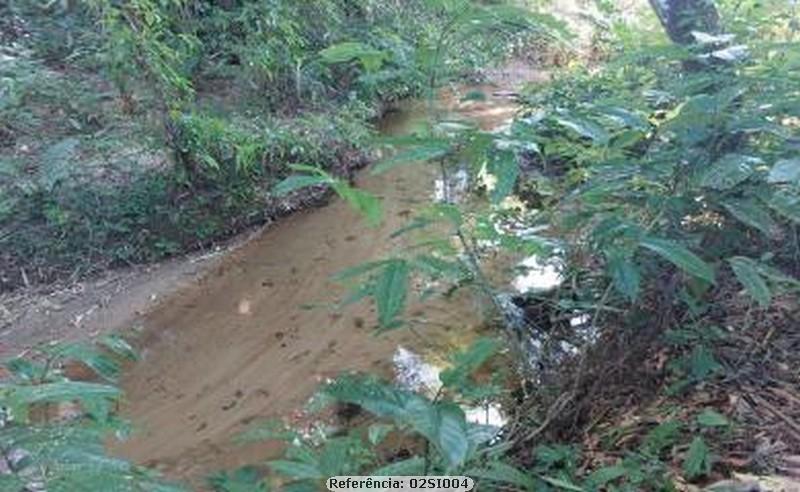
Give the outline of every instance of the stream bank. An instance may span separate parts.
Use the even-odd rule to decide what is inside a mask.
[[[225,257],[200,280],[167,299],[142,318],[141,359],[123,378],[123,416],[131,419],[137,431],[131,439],[114,447],[121,456],[161,469],[170,477],[188,479],[198,485],[210,471],[231,469],[275,456],[281,450],[275,442],[244,446],[233,444],[232,439],[254,421],[275,418],[302,419],[302,408],[320,383],[345,371],[363,371],[391,377],[393,356],[399,346],[414,348],[421,345],[413,332],[401,329],[376,337],[373,330],[374,306],[356,305],[339,312],[329,307],[343,297],[345,290],[330,279],[333,273],[382,256],[405,245],[404,239],[390,237],[434,194],[435,170],[427,166],[404,166],[382,175],[360,175],[356,179],[357,186],[377,195],[382,201],[385,219],[379,227],[370,227],[346,204],[337,199],[324,208],[292,215]],[[463,345],[484,327],[475,300],[466,289],[446,302],[411,305],[408,312],[425,324],[425,341],[449,347]],[[501,92],[485,101],[458,103],[458,97],[446,97],[444,102],[459,117],[468,118],[487,130],[500,126],[515,114],[515,104]],[[400,111],[389,113],[378,129],[385,135],[403,135],[425,120],[420,104],[408,103]],[[488,95],[499,88],[483,88]]]

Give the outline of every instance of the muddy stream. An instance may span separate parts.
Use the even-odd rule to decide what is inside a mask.
[[[390,238],[392,232],[407,224],[417,208],[429,202],[435,191],[435,170],[426,165],[410,165],[379,176],[362,173],[356,184],[381,198],[384,210],[383,225],[373,228],[339,199],[324,207],[296,214],[278,223],[216,264],[204,277],[162,302],[142,319],[141,360],[128,371],[122,382],[126,396],[122,414],[133,422],[135,431],[130,439],[115,446],[116,454],[157,467],[169,477],[187,479],[198,485],[209,472],[255,463],[277,455],[281,447],[275,443],[242,446],[231,441],[251,423],[272,418],[295,419],[320,382],[344,371],[353,370],[392,375],[392,360],[399,346],[416,347],[421,345],[415,334],[403,329],[375,337],[375,308],[362,303],[337,311],[325,306],[310,308],[309,304],[333,303],[343,297],[345,290],[330,279],[333,274],[354,265],[383,257],[404,245],[404,240]],[[460,344],[481,327],[472,295],[464,291],[454,299],[409,306],[409,314],[425,321],[425,336],[439,345]],[[459,104],[458,94],[466,94],[467,88],[441,100],[455,116],[466,118],[489,130],[508,122],[515,110],[514,103],[493,87],[483,87],[487,100]],[[388,114],[378,127],[384,135],[406,134],[424,120],[421,103],[408,103]]]

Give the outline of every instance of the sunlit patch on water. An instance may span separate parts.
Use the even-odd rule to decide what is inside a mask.
[[[448,175],[447,180],[440,178],[436,179],[433,198],[437,202],[457,203],[463,200],[469,190],[470,178],[469,174],[465,169],[460,169]]]
[[[430,397],[435,397],[442,385],[439,377],[443,368],[428,362],[420,355],[400,346],[396,351],[393,357],[396,381],[406,389],[420,393]],[[498,403],[492,402],[484,405],[472,406],[462,406],[468,422],[476,424],[499,428],[506,424],[507,419],[502,410],[502,406]]]
[[[483,406],[468,408],[464,408],[466,416],[466,420],[471,423],[499,428],[504,426],[509,419],[503,414],[501,405],[498,403],[490,403]]]
[[[440,368],[427,362],[419,355],[399,345],[393,357],[393,361],[395,372],[395,378],[399,384],[407,389],[429,395],[435,394],[441,388],[441,382],[439,378],[441,372]]]
[[[563,266],[558,258],[548,259],[543,259],[538,254],[527,258],[519,264],[519,269],[525,270],[513,280],[512,285],[516,291],[523,294],[527,293],[548,291],[557,288],[563,281]]]

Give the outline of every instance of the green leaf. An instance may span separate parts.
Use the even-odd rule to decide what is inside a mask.
[[[620,250],[614,250],[606,253],[608,264],[608,270],[615,288],[620,293],[632,302],[636,301],[639,295],[641,278],[640,273],[638,268],[629,255]]]
[[[683,246],[673,241],[655,238],[643,238],[639,244],[645,248],[657,254],[689,274],[713,284],[715,283],[715,274],[713,268],[703,260]]]
[[[800,192],[796,189],[780,189],[773,194],[769,201],[770,207],[783,216],[795,222],[800,223]]]
[[[332,276],[332,279],[338,282],[342,282],[363,276],[364,275],[387,265],[392,260],[383,260],[379,261],[375,261],[363,263],[338,272]]]
[[[608,143],[610,139],[608,132],[600,125],[590,120],[583,118],[572,116],[560,115],[553,118],[556,123],[577,133],[581,136],[590,139],[596,143],[603,145]]]
[[[357,60],[361,63],[365,70],[369,72],[373,72],[378,70],[389,56],[386,52],[375,49],[362,43],[354,42],[345,42],[333,45],[323,50],[319,53],[323,61],[330,64],[341,63]]]
[[[697,422],[700,426],[709,428],[720,427],[727,427],[730,425],[730,421],[723,415],[711,409],[706,409],[697,416]]]
[[[453,358],[454,363],[452,367],[445,370],[440,373],[440,379],[443,385],[449,387],[456,387],[465,383],[466,380],[495,354],[501,345],[496,339],[481,337],[470,345],[467,349],[455,355]]]
[[[758,230],[769,236],[775,236],[778,231],[778,227],[771,215],[768,209],[764,208],[756,201],[752,199],[746,199],[736,200],[730,199],[722,202],[722,206],[735,218],[746,225]]]
[[[699,436],[694,438],[690,446],[683,464],[683,470],[687,478],[691,480],[707,475],[711,472],[712,466],[712,458],[708,447],[702,437]]]
[[[541,480],[557,488],[577,492],[583,492],[584,489],[571,483],[564,480],[554,478],[546,476],[538,476]]]
[[[333,186],[335,191],[341,197],[352,207],[365,216],[370,227],[379,225],[382,219],[382,208],[380,200],[377,197],[357,188],[352,187],[341,181],[334,181]]]
[[[421,163],[440,158],[446,156],[451,150],[449,144],[435,141],[427,144],[414,147],[414,148],[402,151],[395,155],[376,164],[372,170],[372,174],[380,174],[400,165]]]
[[[376,445],[380,444],[394,429],[394,426],[385,424],[376,423],[369,426],[368,431],[368,439],[371,445]]]
[[[777,162],[773,167],[769,174],[767,181],[774,184],[781,183],[785,183],[800,184],[800,159],[785,159]]]
[[[72,172],[73,164],[73,160],[80,142],[77,138],[66,138],[48,148],[43,154],[41,158],[41,163],[39,171],[39,183],[47,192],[52,191],[55,186],[67,178]]]
[[[298,175],[293,175],[288,177],[275,186],[272,191],[275,196],[283,196],[289,193],[306,187],[324,184],[331,184],[330,179],[322,176]]]
[[[516,155],[510,151],[503,151],[493,155],[489,160],[487,167],[487,171],[497,179],[491,194],[491,199],[493,203],[499,203],[513,192],[519,175],[519,166],[517,162]]]
[[[729,154],[712,164],[709,170],[701,177],[701,185],[704,187],[719,190],[727,190],[732,188],[748,179],[754,172],[754,166],[763,163],[762,160],[754,157],[736,154]]]
[[[689,370],[692,376],[695,381],[702,381],[707,379],[712,375],[723,369],[719,362],[715,358],[713,353],[704,345],[697,345],[694,349],[689,357]]]
[[[772,304],[772,293],[767,283],[759,272],[758,266],[756,262],[748,258],[742,257],[735,257],[728,260],[731,267],[740,283],[744,286],[749,295],[765,308]]]
[[[680,435],[682,424],[676,420],[667,420],[657,426],[646,435],[642,447],[643,451],[654,456],[658,456],[667,448],[673,445],[677,440]]]
[[[317,466],[308,463],[284,460],[275,460],[267,463],[270,468],[276,473],[298,480],[309,479],[318,479],[325,478]]]
[[[456,468],[462,465],[466,461],[468,454],[470,445],[467,430],[467,425],[464,413],[457,405],[440,405],[439,410],[438,439],[437,442],[441,452],[446,460],[450,469]]]
[[[378,310],[379,322],[382,327],[390,327],[395,324],[396,318],[404,309],[407,296],[409,280],[409,266],[404,260],[395,260],[388,263],[377,282],[374,293]]]
[[[5,385],[0,385],[0,392],[10,389],[12,397],[25,404],[30,404],[40,402],[63,402],[76,400],[103,399],[117,399],[120,395],[120,390],[112,386],[83,382],[63,381],[65,382],[50,383],[31,386],[23,386],[9,387]]]
[[[629,471],[623,466],[612,466],[601,468],[593,472],[587,479],[595,488],[603,486],[627,475]]]
[[[647,130],[650,126],[646,118],[641,115],[621,107],[614,107],[602,106],[596,108],[603,116],[622,126],[638,130]]]

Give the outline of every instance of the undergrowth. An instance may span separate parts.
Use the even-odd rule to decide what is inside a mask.
[[[328,1],[311,4],[278,0],[269,2],[133,1],[121,3],[95,0],[41,5],[13,1],[0,7],[4,21],[0,82],[0,284],[2,290],[63,280],[74,281],[110,267],[151,261],[208,245],[302,204],[314,202],[318,194],[283,203],[269,195],[269,188],[286,175],[288,163],[312,164],[343,177],[363,163],[371,123],[389,102],[418,94],[427,86],[426,69],[442,13],[436,4]],[[465,75],[505,55],[503,40],[515,36],[514,28],[478,36],[436,68],[448,77]]]
[[[626,37],[602,67],[573,66],[546,84],[523,92],[519,114],[506,131],[486,132],[436,111],[431,99],[440,81],[438,70],[467,38],[523,17],[521,11],[463,1],[433,2],[448,21],[434,36],[425,78],[431,101],[429,125],[415,134],[379,142],[398,151],[372,168],[378,174],[405,165],[434,165],[445,184],[455,172],[468,174],[475,197],[459,205],[445,185],[442,200],[426,207],[394,236],[410,236],[410,247],[340,273],[336,279],[353,287],[345,303],[370,299],[375,304],[380,331],[419,328],[405,312],[411,298],[449,297],[457,289],[474,289],[497,333],[450,355],[434,391],[420,392],[369,375],[345,374],[324,384],[308,409],[316,425],[300,429],[273,422],[253,427],[243,441],[279,440],[287,444],[285,457],[265,463],[269,474],[254,466],[211,476],[209,483],[218,491],[318,491],[332,475],[470,475],[483,490],[608,491],[738,490],[740,484],[720,481],[736,472],[785,473],[783,454],[798,454],[797,312],[800,205],[800,162],[796,158],[800,85],[794,11],[776,4],[719,1],[702,23],[715,32],[695,32],[691,41],[671,44],[662,33],[624,31]],[[186,111],[186,86],[168,72],[161,96],[180,180],[189,189],[206,190],[262,172],[263,140],[211,115]],[[303,77],[327,64],[373,76],[391,59],[385,47],[364,39],[322,46],[320,65],[292,57],[296,70],[263,72],[297,96],[316,89]],[[326,184],[373,223],[380,221],[380,202],[322,165],[289,159],[293,173],[271,189],[276,196]],[[488,263],[499,254],[557,264],[559,286],[516,293],[487,274]],[[183,18],[151,22],[141,61],[152,71],[183,49],[196,50],[203,32]],[[1,389],[19,416],[32,404],[27,362],[13,360],[10,368],[19,379]],[[82,393],[58,393],[63,400],[85,400],[82,414],[92,418],[108,408],[85,398],[85,391],[111,397],[98,388],[80,386]],[[495,405],[504,408],[506,423],[497,425],[472,417],[472,409],[487,411]],[[293,57],[297,25],[290,23],[278,31],[287,41],[279,56]],[[223,40],[216,40],[228,64],[236,65],[253,53],[231,52]],[[39,390],[63,387],[37,380]],[[471,92],[464,99],[483,100],[487,95]],[[344,12],[370,18],[369,9]],[[35,428],[23,418],[22,433]],[[91,366],[102,376],[104,364]]]

